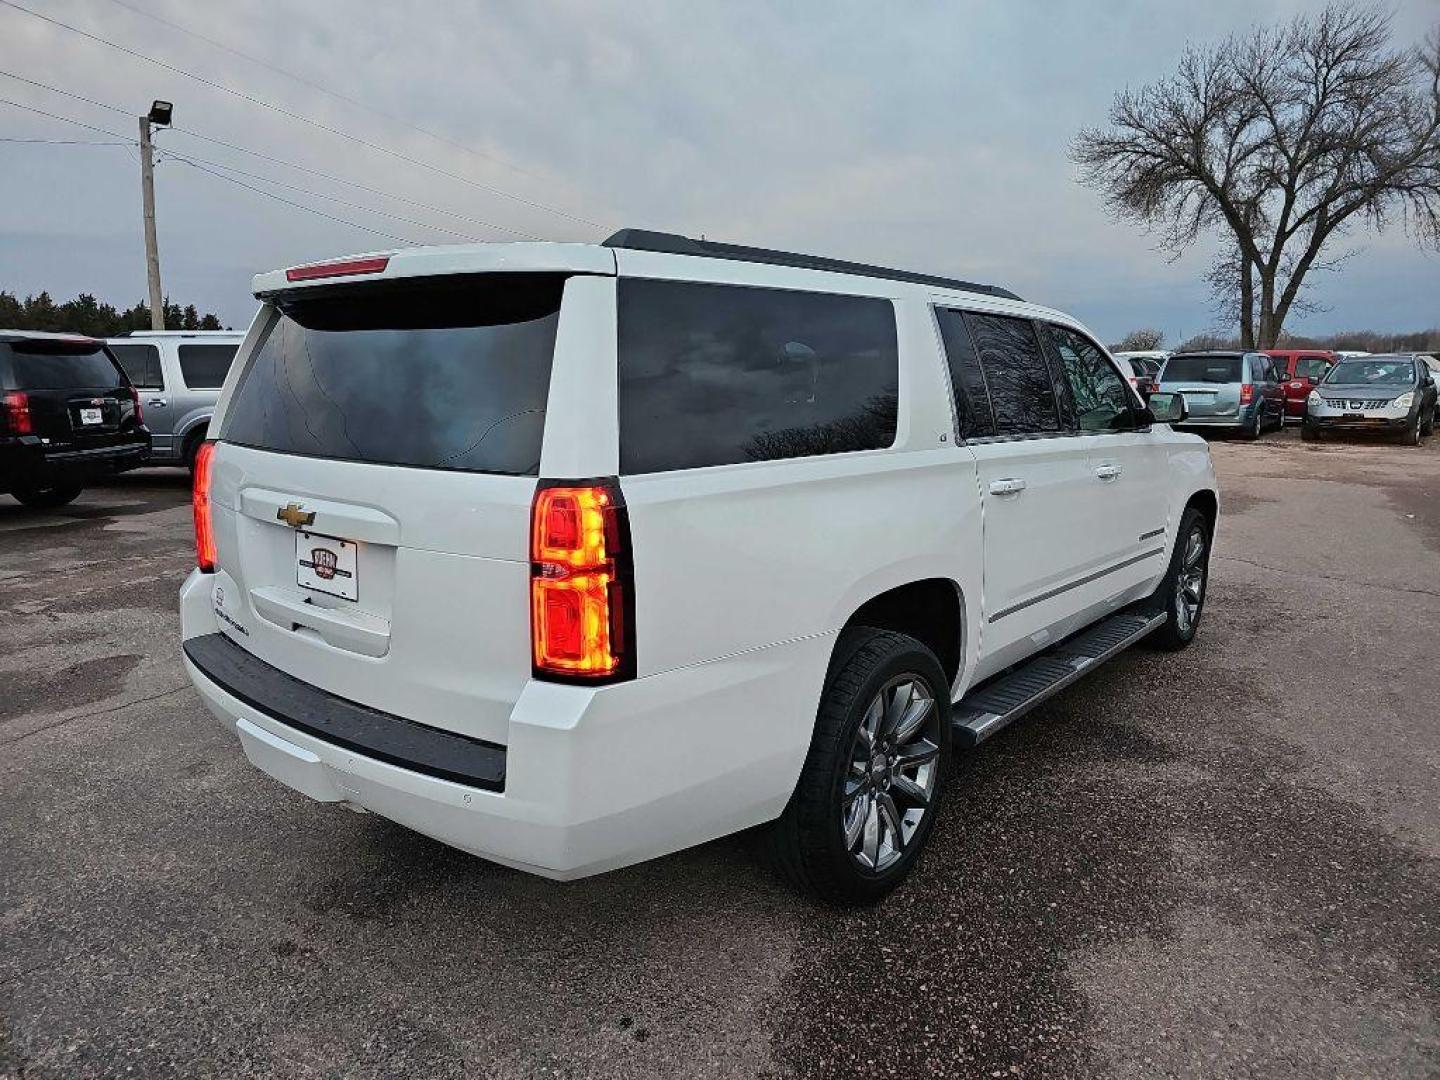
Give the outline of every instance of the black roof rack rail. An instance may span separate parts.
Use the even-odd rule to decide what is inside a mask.
[[[627,227],[616,232],[602,242],[605,247],[777,265],[886,279],[984,294],[1019,301],[1020,297],[1007,289],[940,276],[810,255],[690,238],[681,235]]]

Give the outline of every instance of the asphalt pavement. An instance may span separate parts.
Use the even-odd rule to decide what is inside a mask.
[[[1300,442],[1292,430],[1256,443],[1213,443],[1224,495],[1209,601],[1197,644],[1176,656],[1133,649],[959,762],[928,854],[910,882],[883,905],[857,914],[817,910],[769,877],[743,835],[606,876],[560,885],[487,864],[375,818],[309,802],[254,771],[190,690],[179,663],[176,591],[193,560],[185,474],[155,469],[119,477],[58,512],[33,512],[0,495],[0,1077],[501,1077],[1437,1077],[1440,1066],[1440,437],[1422,447]]]

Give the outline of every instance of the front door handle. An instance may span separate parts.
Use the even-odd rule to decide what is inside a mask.
[[[1007,478],[990,481],[989,490],[991,494],[1002,496],[1020,494],[1026,487],[1026,480],[1017,478]]]
[[[1094,471],[1096,476],[1103,481],[1112,481],[1120,477],[1123,470],[1120,466],[1112,464],[1103,464],[1096,467]]]
[[[162,397],[148,399],[147,404],[152,407],[164,407],[168,405],[168,400]]]

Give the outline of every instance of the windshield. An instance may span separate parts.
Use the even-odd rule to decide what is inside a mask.
[[[1240,355],[1230,356],[1175,356],[1166,361],[1161,378],[1165,382],[1178,381],[1214,383],[1237,383],[1242,381]]]
[[[35,340],[0,344],[0,387],[22,390],[83,389],[111,389],[124,385],[124,378],[102,346]]]
[[[1333,366],[1323,381],[1327,384],[1378,385],[1411,385],[1415,380],[1415,370],[1413,362],[1407,358],[1376,358],[1372,359],[1342,361]]]
[[[236,389],[220,437],[227,441],[284,453],[358,461],[517,475],[537,473],[564,276],[549,274],[482,274],[302,291],[278,300],[282,315],[269,326]]]

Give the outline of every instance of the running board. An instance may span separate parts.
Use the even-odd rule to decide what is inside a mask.
[[[957,747],[966,748],[979,744],[1104,662],[1164,624],[1168,617],[1165,611],[1131,611],[1115,614],[1037,655],[1003,676],[992,680],[956,703],[952,710],[953,735]]]

